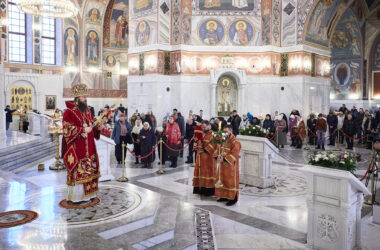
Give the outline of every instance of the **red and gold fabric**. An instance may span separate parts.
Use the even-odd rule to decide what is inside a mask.
[[[304,121],[303,120],[299,122],[295,128],[295,131],[297,134],[301,139],[303,141],[306,135],[306,129]]]
[[[85,127],[91,127],[96,120],[88,109],[84,114],[79,110],[73,101],[66,102],[67,109],[64,114],[63,119],[63,129],[62,152],[64,161],[67,168],[67,185],[74,186],[77,184],[84,184],[84,192],[86,197],[93,195],[98,191],[98,179],[100,176],[99,161],[96,149],[95,140],[100,138],[100,132],[97,127],[93,128],[92,132],[85,134]]]
[[[223,186],[221,187],[215,186],[215,197],[226,198],[230,200],[233,200],[238,197],[239,191],[239,155],[241,147],[240,143],[235,136],[232,135],[226,142],[221,145],[221,149],[220,153],[223,158],[223,162],[220,164],[217,175],[217,181],[219,180],[219,176]],[[220,151],[215,151],[214,156],[217,157]],[[220,175],[218,174],[220,170]]]
[[[197,151],[202,149],[202,142],[203,132],[200,124],[198,123],[196,127],[194,129],[194,138],[193,147],[193,151]]]
[[[212,141],[212,131],[208,131],[208,132],[204,134],[202,139],[200,142],[201,147],[199,147],[200,149],[198,150],[196,162],[194,170],[193,186],[196,187],[210,188],[214,188],[216,179],[216,161],[213,155],[216,149],[216,145]]]

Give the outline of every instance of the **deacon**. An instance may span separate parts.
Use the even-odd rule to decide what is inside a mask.
[[[225,125],[224,130],[228,135],[227,141],[222,144],[220,154],[219,156],[219,150],[215,150],[213,155],[217,157],[217,162],[219,166],[217,178],[217,182],[215,185],[215,196],[221,198],[217,200],[220,202],[227,201],[226,206],[232,206],[237,202],[239,193],[239,155],[241,147],[241,144],[233,134],[233,127],[230,125]]]
[[[193,187],[194,187],[193,192],[195,194],[199,194],[207,196],[211,196],[214,195],[215,188],[216,174],[216,161],[213,155],[216,149],[216,145],[212,141],[212,135],[211,124],[207,120],[203,120],[201,124],[203,135],[201,139],[197,140],[193,149],[197,151],[196,162],[194,170]],[[198,131],[195,136],[199,135]]]
[[[79,83],[73,86],[72,91],[74,95],[74,101],[66,101],[67,110],[63,114],[63,132],[62,149],[63,157],[67,170],[67,179],[68,191],[67,200],[75,204],[85,203],[96,197],[98,190],[98,178],[100,177],[99,162],[98,156],[94,139],[100,139],[100,131],[103,126],[98,124],[97,126],[93,127],[95,120],[87,106],[87,85]]]

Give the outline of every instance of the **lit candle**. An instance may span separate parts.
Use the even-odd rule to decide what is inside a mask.
[[[222,122],[219,122],[219,131],[221,131],[221,126]]]

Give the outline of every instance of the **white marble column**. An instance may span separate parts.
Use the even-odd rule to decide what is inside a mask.
[[[5,90],[4,92],[5,84],[3,70],[3,64],[0,64],[0,140],[4,139],[6,136],[6,127],[5,110],[4,112],[5,106]]]
[[[210,113],[210,118],[213,117],[215,117],[217,115],[216,110],[216,90],[217,84],[213,84],[213,82],[210,86],[211,98],[210,97],[211,101],[210,108],[211,106]]]
[[[248,111],[246,105],[246,84],[240,84],[238,87],[239,90],[238,95],[238,110],[237,110],[240,115],[242,114],[246,114]]]

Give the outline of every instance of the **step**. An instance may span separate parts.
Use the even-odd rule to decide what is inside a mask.
[[[53,151],[48,151],[38,155],[20,163],[13,165],[7,167],[1,170],[8,171],[13,171],[17,169],[18,168],[24,167],[26,165],[33,164],[31,163],[36,163],[36,164],[40,163],[39,160],[44,158],[49,157],[53,158],[55,154],[55,150],[51,150]]]
[[[20,144],[8,147],[9,148],[4,148],[0,150],[0,157],[7,156],[8,156],[13,153],[25,150],[26,149],[33,148],[34,146],[42,144],[51,142],[52,141],[48,138],[40,138],[35,140]]]
[[[45,143],[34,146],[28,149],[26,149],[10,154],[9,155],[0,157],[0,168],[5,165],[10,164],[8,163],[14,164],[15,159],[16,161],[27,158],[37,153],[40,153],[44,151],[49,151],[47,150],[54,149],[55,151],[55,144],[50,142],[49,143]]]

